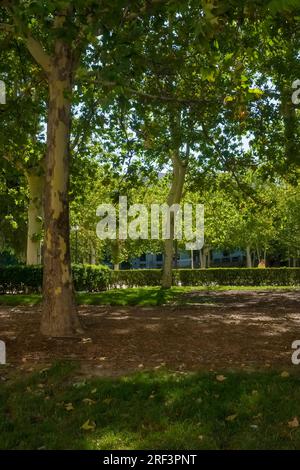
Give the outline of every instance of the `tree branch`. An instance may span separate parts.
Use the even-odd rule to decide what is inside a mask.
[[[42,44],[31,35],[28,27],[21,22],[15,13],[16,7],[13,1],[9,0],[3,0],[0,2],[0,6],[3,6],[9,13],[12,19],[14,24],[4,23],[0,23],[0,29],[10,32],[18,29],[23,37],[28,50],[33,57],[46,73],[49,74],[51,71],[52,66],[51,61],[51,57],[47,54],[43,48]]]
[[[98,78],[95,80],[87,81],[87,83],[101,84],[104,87],[111,88],[120,87],[129,94],[138,96],[145,99],[152,101],[184,104],[187,105],[207,105],[222,104],[224,100],[211,100],[191,98],[190,97],[180,98],[175,96],[158,94],[153,94],[146,92],[144,92],[122,84],[118,84],[117,82],[104,80]]]
[[[16,168],[17,168],[18,171],[23,172],[25,171],[25,167],[24,166],[19,160],[17,161],[13,158],[11,154],[5,154],[4,153],[3,158]]]
[[[33,57],[36,61],[48,75],[51,71],[52,67],[51,61],[51,58],[45,51],[42,46],[40,42],[35,39],[30,35],[26,35],[25,37],[25,41],[27,48]]]
[[[13,32],[15,29],[14,25],[7,23],[0,23],[0,30],[7,32]]]

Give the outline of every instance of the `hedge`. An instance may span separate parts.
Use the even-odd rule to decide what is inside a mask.
[[[177,270],[173,272],[173,282],[175,285],[194,286],[206,285],[211,286],[215,285],[232,286],[296,286],[300,285],[300,268],[267,268],[263,269],[257,268],[211,268],[205,270],[199,269],[195,270],[187,269]]]
[[[231,286],[261,286],[265,285],[272,286],[295,286],[300,285],[300,268],[268,268],[264,269],[256,268],[210,268],[208,269],[185,269],[173,270],[173,285],[192,286],[212,286],[216,285]],[[115,287],[124,286],[129,287],[152,286],[160,285],[161,275],[161,270],[155,269],[141,269],[139,270],[130,270],[112,271],[111,278],[110,287]]]
[[[198,286],[204,285],[211,286],[217,285],[248,286],[261,286],[265,285],[272,286],[300,286],[300,268],[268,268],[264,269],[254,268],[212,268],[207,270],[197,269],[189,269],[173,270],[173,285]],[[75,289],[79,291],[95,292],[105,290],[110,288],[129,287],[156,286],[160,285],[161,269],[146,269],[111,271],[107,266],[81,265],[76,265],[72,267]],[[17,266],[0,267],[0,294],[24,292],[29,293],[41,291],[42,283],[42,268],[38,266],[22,266]]]
[[[23,292],[28,293],[41,292],[42,288],[42,266],[25,266],[19,265],[15,266],[0,267],[0,294],[9,293],[18,293]],[[111,271],[107,266],[77,265],[73,265],[72,270],[75,290],[80,291],[89,291],[89,292],[105,290],[109,287]]]
[[[42,282],[42,271],[40,267],[26,267],[19,265],[14,266],[0,267],[0,294],[6,293],[29,292],[36,292],[40,291]]]

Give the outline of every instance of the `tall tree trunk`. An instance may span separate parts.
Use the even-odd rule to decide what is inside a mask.
[[[28,219],[27,240],[27,244],[26,265],[37,265],[41,263],[41,244],[42,222],[43,213],[42,204],[43,178],[42,174],[26,171],[26,175],[28,183],[29,193]]]
[[[247,264],[247,268],[252,268],[252,261],[251,254],[251,250],[249,246],[247,246],[246,249],[246,256]]]
[[[115,271],[118,271],[120,268],[120,260],[121,250],[120,241],[118,238],[112,242],[112,257],[113,267]]]
[[[178,240],[175,240],[175,261],[174,266],[176,270],[178,267]]]
[[[204,268],[209,268],[210,266],[210,248],[208,247],[204,247],[203,251],[204,261],[205,259],[204,264]]]
[[[256,251],[258,262],[259,263],[261,259],[261,251],[259,247],[257,245],[256,250]]]
[[[191,252],[191,269],[194,269],[194,253],[192,249]]]
[[[69,167],[70,153],[69,149],[71,117],[72,72],[73,64],[71,47],[59,38],[56,42],[51,71],[48,75],[49,87],[49,102],[47,140],[47,150],[45,166],[45,189],[44,206],[45,228],[44,263],[43,288],[43,308],[41,330],[43,334],[56,337],[73,336],[80,328],[76,306],[72,279],[70,253],[69,197],[68,193],[69,187]]]
[[[266,267],[267,264],[267,250],[265,247],[264,252],[264,263]]]
[[[186,162],[181,161],[178,150],[172,154],[173,168],[173,176],[171,186],[168,197],[167,202],[169,207],[175,204],[179,204],[181,201],[186,171]],[[161,284],[163,288],[170,288],[172,285],[172,275],[173,259],[174,249],[173,245],[175,225],[174,226],[175,219],[173,210],[170,213],[170,235],[169,239],[166,239],[164,243],[164,250],[163,271]]]
[[[206,257],[204,252],[204,248],[203,248],[199,250],[200,263],[200,267],[201,269],[205,269],[206,267]]]
[[[295,106],[292,101],[291,96],[290,87],[280,86],[281,98],[281,110],[283,119],[284,127],[284,137],[285,155],[287,163],[291,163],[295,162],[299,160],[298,128],[298,119]]]
[[[93,245],[91,245],[90,260],[90,264],[92,265],[96,265],[96,251]]]
[[[211,249],[208,249],[207,260],[207,267],[210,268],[211,266]]]

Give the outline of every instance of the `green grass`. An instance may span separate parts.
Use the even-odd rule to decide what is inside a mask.
[[[288,423],[296,417],[300,418],[300,402],[299,397],[300,377],[293,375],[283,379],[279,372],[225,373],[226,380],[222,382],[216,381],[216,373],[178,374],[166,371],[144,372],[116,379],[92,379],[86,380],[76,378],[76,366],[68,363],[58,363],[48,370],[34,373],[25,379],[11,379],[0,387],[0,449],[224,449],[300,449],[300,427],[289,427]],[[95,430],[85,431],[80,427],[88,420],[96,425]],[[67,411],[66,406],[70,402],[74,410]],[[85,399],[92,400],[89,405]]]
[[[77,300],[79,304],[90,305],[109,305],[124,306],[128,305],[151,306],[161,305],[170,303],[183,304],[194,302],[190,299],[187,299],[184,295],[192,291],[207,292],[235,290],[242,291],[248,291],[265,290],[269,291],[280,290],[300,290],[300,287],[286,286],[202,286],[192,287],[173,287],[170,289],[162,289],[158,287],[129,288],[125,289],[114,289],[107,291],[96,293],[77,293]],[[21,295],[16,294],[12,295],[0,295],[0,305],[14,306],[21,305],[35,305],[41,302],[41,295],[35,294]],[[208,298],[196,298],[196,302],[207,302]]]

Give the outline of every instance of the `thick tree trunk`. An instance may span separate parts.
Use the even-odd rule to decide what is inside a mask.
[[[178,267],[178,240],[175,240],[174,245],[175,245],[174,250],[175,248],[175,259],[174,266],[176,270]]]
[[[172,182],[168,197],[167,203],[169,207],[175,204],[179,204],[181,201],[186,171],[186,163],[182,162],[178,153],[179,152],[174,153],[172,158],[173,162],[173,175]],[[166,239],[164,243],[164,250],[163,271],[161,284],[163,288],[170,288],[172,285],[172,274],[173,260],[174,248],[173,244],[174,238],[174,230],[175,228],[174,223],[175,221],[174,212],[170,211],[170,235],[169,239]]]
[[[26,171],[26,175],[28,183],[29,193],[28,219],[27,240],[27,246],[26,265],[37,265],[41,263],[41,244],[42,222],[43,213],[42,206],[43,175],[38,174]]]
[[[250,247],[247,246],[246,249],[246,262],[247,268],[252,268],[252,264],[251,251]]]
[[[42,333],[48,336],[61,337],[74,335],[80,328],[76,309],[72,278],[70,255],[69,198],[68,194],[69,184],[69,165],[70,155],[69,148],[71,117],[72,66],[72,54],[69,46],[61,40],[57,40],[52,61],[53,65],[48,77],[49,83],[49,107],[47,141],[47,150],[45,166],[45,189],[44,206],[45,228],[44,261],[43,292],[43,310],[41,328]]]

